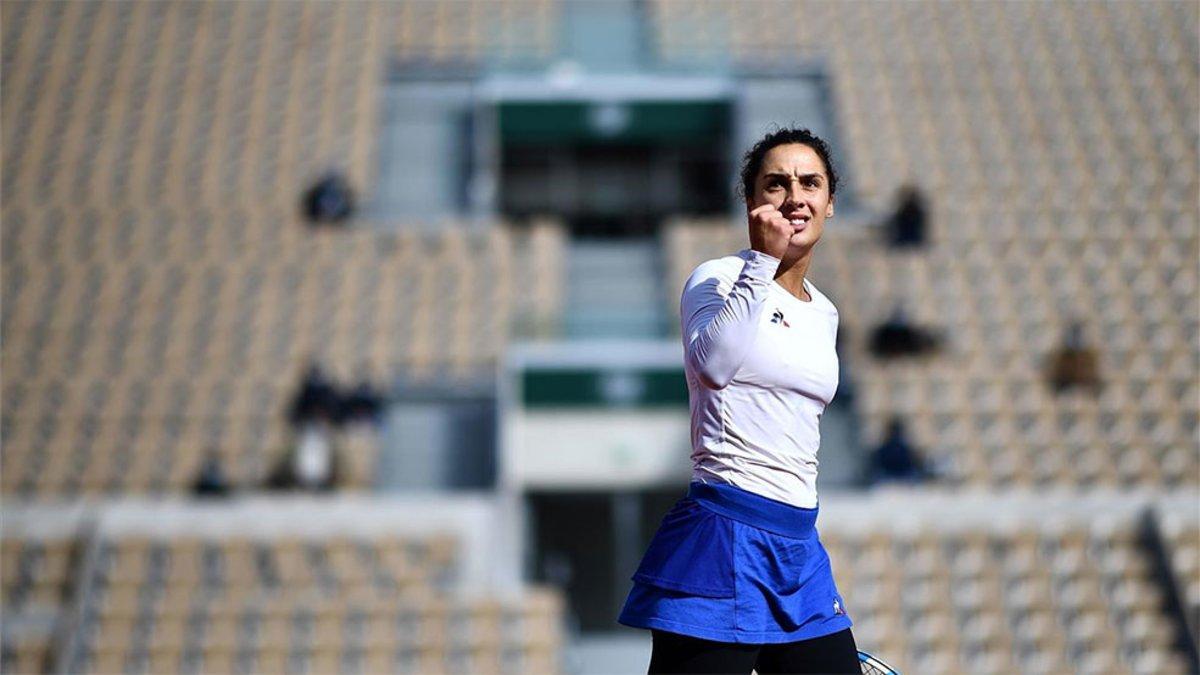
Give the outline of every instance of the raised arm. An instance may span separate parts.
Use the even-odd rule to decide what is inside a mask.
[[[763,309],[780,259],[755,250],[749,250],[749,259],[734,280],[722,274],[716,265],[701,265],[687,281],[681,299],[681,312],[686,361],[702,384],[711,389],[721,389],[728,385],[742,365],[754,341]]]

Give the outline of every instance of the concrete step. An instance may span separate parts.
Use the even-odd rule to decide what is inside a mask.
[[[664,333],[666,319],[659,291],[663,279],[657,240],[646,238],[637,240],[575,240],[570,245],[567,264],[567,283],[563,330],[568,337],[656,337]]]
[[[647,243],[634,246],[627,245],[621,246],[602,244],[586,244],[572,245],[568,255],[568,264],[572,272],[578,272],[584,275],[610,272],[617,269],[641,269],[652,270],[658,267],[658,253],[653,244]]]
[[[657,293],[657,280],[652,281],[644,278],[611,277],[590,282],[571,283],[567,289],[566,298],[568,310],[574,306],[598,307],[611,308],[617,307],[646,308],[660,308],[663,303]]]
[[[590,634],[573,639],[564,648],[565,671],[574,675],[641,675],[645,673],[651,657],[651,640],[647,631],[637,631],[623,628],[623,632],[614,632],[606,634]]]
[[[569,312],[564,320],[563,333],[569,338],[603,338],[658,337],[666,333],[665,318],[662,312],[648,311],[640,312],[627,309],[613,311],[591,310],[584,312]]]

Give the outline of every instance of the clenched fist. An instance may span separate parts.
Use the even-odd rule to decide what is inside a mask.
[[[782,260],[788,248],[790,239],[799,230],[772,204],[766,203],[748,212],[749,239],[751,244],[751,248]]]

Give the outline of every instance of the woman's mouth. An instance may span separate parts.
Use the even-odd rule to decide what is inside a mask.
[[[804,229],[807,225],[809,219],[806,217],[794,217],[790,219],[790,223],[796,230],[800,230]]]

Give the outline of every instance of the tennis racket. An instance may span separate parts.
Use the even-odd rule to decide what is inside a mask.
[[[874,656],[865,652],[859,651],[858,655],[862,670],[863,675],[900,675],[900,673],[886,663]]]

